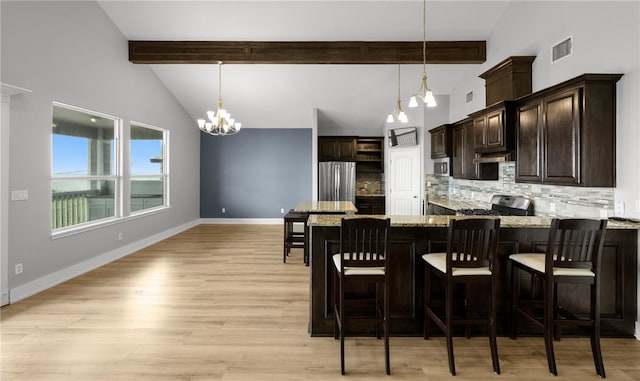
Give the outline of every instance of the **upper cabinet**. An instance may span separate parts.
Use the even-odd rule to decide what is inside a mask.
[[[532,90],[532,63],[536,57],[534,56],[512,56],[507,58],[480,75],[485,81],[485,104],[488,106],[506,100],[513,100],[530,94]]]
[[[482,165],[476,160],[478,155],[474,151],[474,127],[473,120],[469,118],[458,122],[453,125],[451,131],[453,144],[452,145],[452,173],[454,178],[464,179],[485,180],[498,180],[498,167],[497,163],[491,163],[491,165]]]
[[[356,137],[347,137],[341,136],[339,137],[318,137],[318,161],[356,161]]]
[[[473,141],[475,152],[482,153],[505,152],[512,151],[514,146],[515,138],[513,111],[514,110],[513,103],[509,101],[504,101],[493,105],[485,109],[469,115],[473,120],[474,139]]]
[[[516,132],[516,181],[560,185],[603,187],[614,187],[616,170],[615,161],[616,99],[616,82],[621,78],[622,74],[585,74],[518,100],[515,122]]]
[[[434,159],[450,157],[452,156],[452,146],[453,142],[452,125],[446,124],[429,130],[431,138],[431,158]]]
[[[356,140],[356,167],[358,172],[384,172],[384,137],[358,137]]]

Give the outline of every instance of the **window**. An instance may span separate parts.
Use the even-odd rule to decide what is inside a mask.
[[[130,147],[130,188],[131,192],[130,207],[131,214],[168,205],[167,191],[168,177],[168,155],[166,151],[169,131],[135,122],[131,122]]]
[[[52,124],[52,230],[61,230],[99,220],[117,217],[120,213],[120,200],[121,176],[118,139],[122,121],[114,117],[54,102]]]

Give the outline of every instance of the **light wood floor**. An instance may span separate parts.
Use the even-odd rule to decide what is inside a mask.
[[[383,343],[373,338],[347,338],[346,353],[347,376],[340,376],[338,342],[332,338],[309,337],[307,333],[308,309],[308,268],[302,265],[302,250],[294,250],[286,265],[282,263],[282,226],[252,226],[202,225],[37,295],[1,309],[1,380],[10,380],[317,380],[441,380],[586,380],[597,380],[587,339],[564,339],[556,345],[559,377],[548,374],[542,338],[498,339],[502,376],[493,375],[487,338],[458,339],[454,341],[458,377],[449,376],[444,339],[391,338],[392,376],[385,376]],[[603,339],[604,362],[609,380],[640,380],[640,341],[632,339]]]

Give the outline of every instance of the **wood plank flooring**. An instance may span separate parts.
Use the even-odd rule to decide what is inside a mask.
[[[346,338],[346,376],[340,376],[339,342],[331,338],[309,337],[307,333],[309,284],[308,269],[302,262],[302,250],[294,249],[286,264],[282,264],[282,225],[200,225],[108,265],[15,304],[0,309],[1,348],[1,380],[12,380],[111,380],[431,380],[451,379],[460,380],[596,380],[588,339],[564,339],[555,345],[560,376],[554,377],[548,374],[542,338],[499,338],[498,346],[503,374],[498,376],[492,372],[487,338],[456,339],[454,343],[458,376],[449,376],[444,339],[391,337],[391,376],[385,376],[383,343],[373,338]],[[640,380],[640,340],[607,338],[601,341],[608,380]]]

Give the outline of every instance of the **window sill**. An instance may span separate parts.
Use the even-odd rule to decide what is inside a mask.
[[[162,206],[138,211],[125,217],[117,217],[107,218],[93,222],[63,229],[51,233],[51,239],[53,240],[75,235],[89,231],[94,230],[108,226],[115,225],[119,223],[137,219],[161,213],[171,208],[171,206]]]

